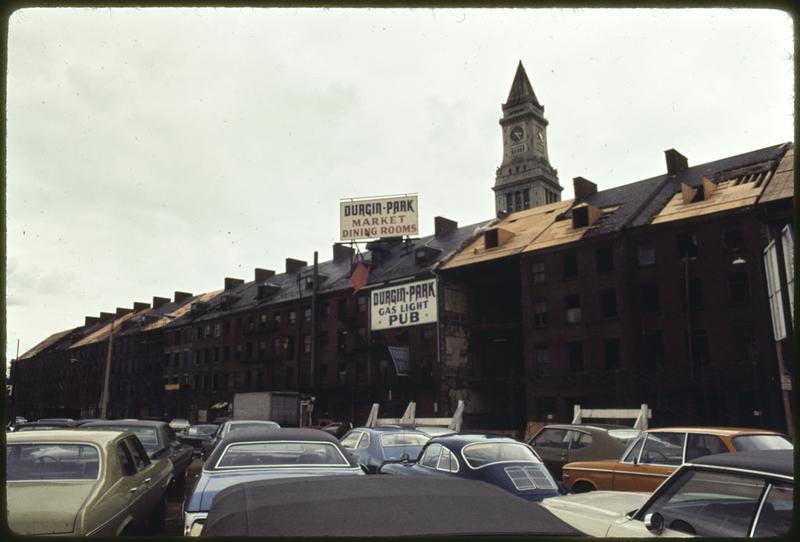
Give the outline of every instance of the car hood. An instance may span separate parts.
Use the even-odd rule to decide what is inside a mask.
[[[611,459],[607,460],[585,461],[567,463],[563,468],[566,469],[578,469],[582,468],[603,469],[608,469],[610,470],[614,468],[618,465],[619,461],[618,459]]]
[[[63,482],[46,481],[48,482],[10,482],[6,483],[7,491],[8,521],[10,529],[21,535],[68,534],[74,532],[77,515],[95,488],[97,481]]]
[[[600,491],[554,497],[543,500],[540,504],[546,508],[560,519],[591,536],[605,537],[609,527],[615,521],[624,517],[628,513],[641,507],[652,494],[644,492]]]
[[[322,467],[304,467],[306,468],[262,470],[245,470],[225,472],[203,472],[186,506],[186,512],[207,512],[210,508],[212,501],[218,492],[232,485],[255,480],[260,480],[284,478],[320,476],[341,475],[364,475],[363,471],[357,467],[328,468]]]

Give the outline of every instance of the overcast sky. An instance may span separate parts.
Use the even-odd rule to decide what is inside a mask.
[[[572,177],[585,176],[604,189],[664,173],[663,151],[674,147],[696,164],[792,140],[793,132],[793,26],[787,13],[763,10],[255,9],[31,9],[15,12],[9,22],[7,129],[7,360],[23,353],[54,332],[82,325],[85,317],[183,290],[197,294],[222,288],[225,276],[252,280],[255,266],[283,271],[286,256],[311,261],[315,250],[326,260],[338,235],[338,202],[340,198],[418,192],[421,235],[432,234],[434,216],[441,215],[465,225],[492,218],[494,174],[503,154],[498,120],[518,63],[521,59],[547,116],[550,160],[564,186],[563,199],[572,198]]]

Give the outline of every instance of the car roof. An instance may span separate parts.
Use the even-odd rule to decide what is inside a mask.
[[[39,420],[41,421],[27,422],[17,425],[17,428],[28,427],[75,427],[80,424],[74,421],[55,420],[51,421],[43,421]]]
[[[689,464],[725,467],[754,471],[770,475],[779,475],[793,478],[794,470],[794,449],[782,449],[780,450],[756,450],[731,453],[714,454],[700,457],[692,460]]]
[[[239,419],[227,419],[224,423],[229,425],[240,424],[259,424],[270,425],[274,426],[275,425],[280,425],[276,422],[269,420],[261,420]]]
[[[204,465],[216,465],[220,457],[228,445],[233,443],[256,442],[289,441],[324,442],[330,443],[343,451],[339,440],[329,433],[317,429],[299,428],[250,428],[236,431],[227,435],[214,449]],[[343,453],[352,466],[356,466],[349,454]]]
[[[364,431],[382,433],[398,432],[415,433],[421,433],[412,427],[405,426],[405,427],[397,425],[398,426],[387,426],[365,427],[357,427],[352,430],[357,430]]]
[[[651,433],[667,432],[705,433],[726,436],[733,436],[749,434],[780,435],[780,433],[770,430],[755,428],[727,427],[713,427],[691,426],[678,426],[674,427],[666,427],[647,430]]]
[[[553,428],[554,429],[574,429],[595,430],[599,430],[605,432],[609,430],[624,430],[639,431],[639,429],[629,426],[614,424],[597,424],[591,423],[589,424],[549,424],[542,427],[541,430]]]
[[[465,445],[480,442],[494,442],[492,441],[524,444],[510,437],[502,435],[496,435],[484,433],[453,433],[432,437],[429,442],[436,442],[453,444],[458,445]]]
[[[358,536],[493,535],[497,534],[582,536],[580,532],[569,526],[542,507],[523,500],[491,484],[452,477],[408,476],[329,476],[259,480],[230,486],[216,495],[203,529],[203,536],[330,536],[347,537]],[[354,511],[358,510],[358,521],[341,521]]]
[[[147,427],[157,428],[158,427],[168,426],[168,422],[147,420],[131,420],[122,419],[118,420],[109,420],[93,421],[85,423],[80,427],[90,427],[113,426]]]
[[[40,442],[47,443],[56,442],[73,443],[88,442],[101,445],[111,442],[121,436],[122,432],[110,430],[82,430],[78,431],[67,429],[66,430],[32,431],[7,433],[6,438],[8,444],[35,443]]]

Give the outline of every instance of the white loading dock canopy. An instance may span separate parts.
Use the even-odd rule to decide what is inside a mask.
[[[652,410],[648,408],[647,404],[641,404],[640,409],[582,409],[580,405],[574,405],[574,415],[572,423],[577,424],[583,423],[584,419],[636,419],[632,428],[644,431],[648,429],[648,421],[652,416]]]
[[[455,412],[451,418],[442,417],[432,418],[415,418],[416,403],[413,401],[410,402],[401,418],[378,418],[379,407],[379,403],[373,403],[369,416],[364,427],[371,427],[391,425],[407,425],[428,426],[445,427],[459,433],[461,430],[464,407],[464,401],[459,399]]]

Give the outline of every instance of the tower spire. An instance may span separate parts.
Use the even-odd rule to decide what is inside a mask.
[[[540,108],[542,107],[538,100],[520,59],[517,69],[507,100],[503,107],[509,107],[519,105],[531,100],[533,104]]]

